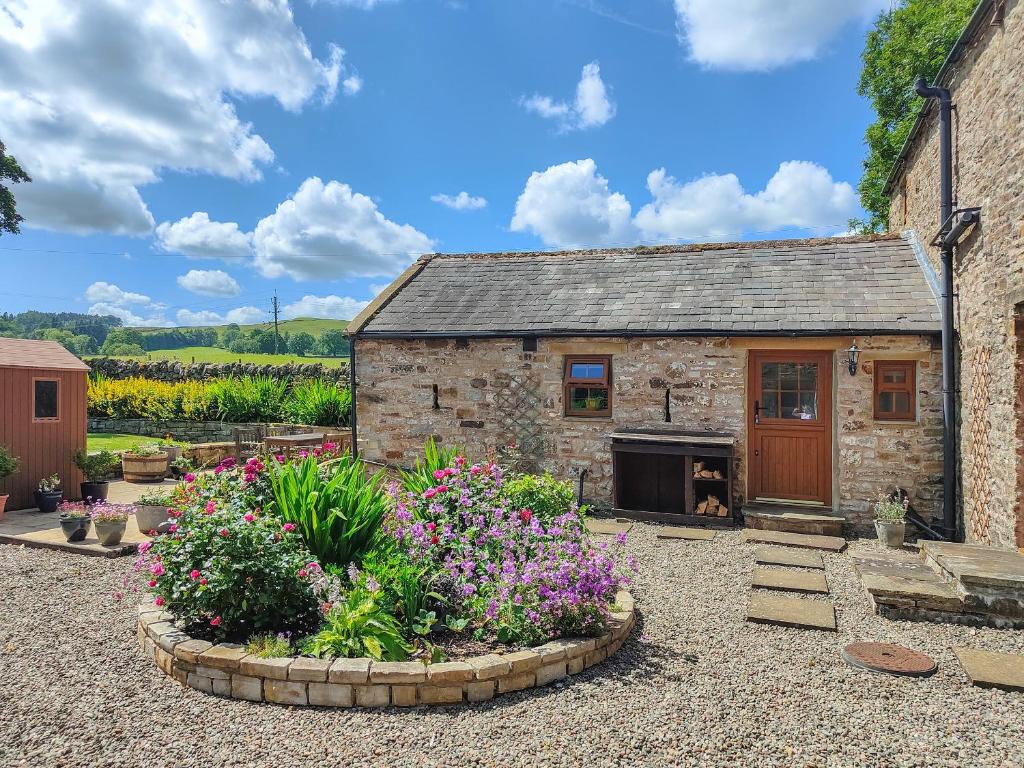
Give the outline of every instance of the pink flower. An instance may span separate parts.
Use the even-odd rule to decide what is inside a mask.
[[[165,604],[165,600],[161,597],[157,596],[155,600],[155,604],[159,607],[164,605]]]
[[[424,499],[430,499],[434,497],[437,493],[437,488],[428,488],[423,494]]]
[[[199,579],[201,574],[199,570],[195,569],[193,569],[190,573],[190,578],[194,581]]]
[[[214,501],[210,500],[206,505],[205,510],[207,514],[213,514],[216,510],[216,506]]]
[[[186,473],[183,478],[186,483],[191,483],[195,481],[196,477],[195,475],[191,473]]]
[[[435,545],[439,543],[439,538],[436,534],[431,537],[431,544]]]
[[[218,616],[220,615],[216,616],[212,619],[210,621],[211,626],[217,627],[220,626],[222,620],[220,616]]]
[[[151,588],[155,588],[157,584],[158,583],[154,580],[150,580],[147,585]]]
[[[447,470],[443,469],[438,470],[434,471],[433,475],[436,480],[440,481],[445,479],[448,475]]]
[[[448,491],[449,489],[447,485],[439,485],[436,489],[438,493],[443,493]]]
[[[153,575],[158,577],[164,575],[164,568],[161,562],[156,562],[151,566],[150,570]]]
[[[152,541],[144,541],[138,544],[137,550],[139,554],[143,554],[147,551],[152,547]]]
[[[175,533],[179,530],[177,524],[173,524],[173,523],[168,526],[168,532],[171,533]]]
[[[229,536],[229,532],[227,528],[222,528],[219,533],[223,537],[227,537]]]
[[[255,520],[255,516],[252,513],[248,513],[244,515],[243,519],[247,522],[252,522]]]
[[[204,586],[208,583],[206,578],[204,577],[199,580],[199,584]]]
[[[519,513],[520,520],[525,524],[530,522],[532,518],[533,514],[530,509],[524,508]]]
[[[299,578],[304,578],[308,575],[306,569],[302,568],[304,569],[299,569],[297,573]]]
[[[293,523],[286,523],[282,526],[282,530],[287,533],[294,531],[296,527]]]

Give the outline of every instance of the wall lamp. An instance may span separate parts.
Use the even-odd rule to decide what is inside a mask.
[[[855,340],[851,347],[847,350],[848,356],[846,361],[849,373],[852,377],[856,375],[858,368],[860,350],[857,346]]]

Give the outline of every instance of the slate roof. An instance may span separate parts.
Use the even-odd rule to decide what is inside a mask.
[[[10,338],[0,338],[0,368],[10,367],[33,368],[55,370],[90,370],[86,364],[56,341],[31,340]]]
[[[570,335],[658,335],[662,334],[787,335],[821,335],[859,333],[936,333],[941,329],[938,303],[910,244],[896,235],[859,237],[546,253],[471,254],[425,256],[354,321],[352,330],[366,336]]]

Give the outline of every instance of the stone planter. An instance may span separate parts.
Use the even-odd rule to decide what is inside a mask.
[[[161,525],[169,520],[168,506],[158,505],[136,505],[136,519],[140,532],[148,535],[150,531],[159,531]]]
[[[128,453],[122,454],[122,465],[123,477],[125,481],[134,483],[143,482],[160,482],[166,477],[168,464],[168,453],[161,452],[153,455],[136,455]]]
[[[109,481],[95,481],[93,482],[81,482],[80,487],[81,497],[88,502],[106,501],[109,490]]]
[[[61,517],[60,522],[61,528],[67,542],[72,543],[82,542],[87,536],[92,521],[87,517]]]
[[[33,492],[35,503],[40,513],[52,513],[56,511],[57,507],[63,499],[63,491],[44,492],[37,490]]]
[[[892,523],[876,520],[875,525],[876,531],[879,541],[888,547],[895,548],[902,548],[904,543],[905,535],[905,522]]]
[[[100,544],[109,547],[118,545],[122,539],[126,529],[126,520],[102,520],[96,519],[95,524],[96,534]]]

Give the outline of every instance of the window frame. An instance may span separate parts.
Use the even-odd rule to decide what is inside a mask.
[[[61,382],[59,378],[49,377],[33,377],[32,382],[32,421],[35,423],[52,423],[60,421],[61,388]],[[51,382],[55,384],[56,415],[52,417],[43,417],[37,416],[37,384],[40,382]]]
[[[612,355],[565,355],[563,366],[563,410],[564,416],[571,417],[596,418],[606,418],[612,416],[613,400],[612,373]],[[573,386],[586,386],[596,388],[605,388],[607,392],[607,408],[598,410],[572,409],[570,392]],[[578,377],[571,376],[572,365],[581,363],[586,364],[601,364],[604,368],[604,374],[601,378]]]
[[[875,360],[873,367],[873,416],[876,421],[898,421],[903,422],[916,421],[917,417],[916,377],[917,371],[917,362],[913,360]],[[880,395],[884,393],[905,393],[908,398],[908,410],[896,412],[880,412]],[[903,370],[906,374],[906,382],[899,384],[884,383],[885,372],[893,370]]]

